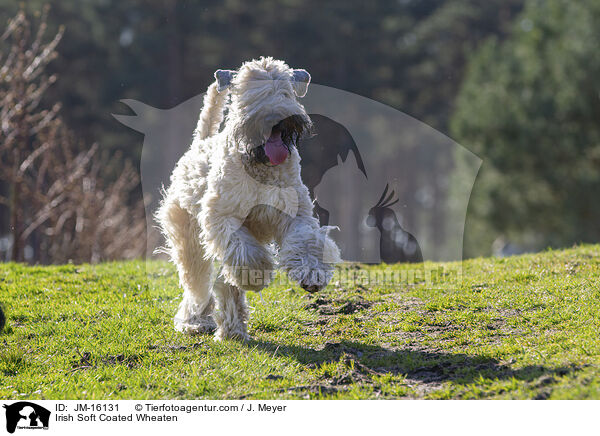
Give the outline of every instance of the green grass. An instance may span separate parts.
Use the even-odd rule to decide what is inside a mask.
[[[126,262],[95,265],[32,267],[16,264],[0,264],[0,295],[8,320],[0,339],[0,399],[117,399],[121,398],[170,399],[279,399],[312,398],[353,399],[398,398],[467,399],[600,398],[600,246],[583,246],[571,249],[502,259],[475,259],[464,262],[462,281],[450,275],[438,275],[437,282],[385,285],[336,282],[315,296],[285,284],[268,287],[262,294],[247,294],[253,310],[249,331],[254,340],[244,343],[234,341],[214,342],[211,336],[187,336],[174,331],[172,319],[181,297],[174,268],[164,262]],[[343,272],[381,271],[385,266],[344,265]],[[386,267],[401,270],[410,266]]]

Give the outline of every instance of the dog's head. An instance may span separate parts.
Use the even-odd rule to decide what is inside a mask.
[[[296,99],[305,96],[311,76],[304,70],[292,69],[282,61],[267,57],[262,58],[244,63],[238,71],[218,70],[215,74],[220,92],[228,88],[232,94],[226,123],[232,134],[238,148],[242,153],[246,153],[254,162],[271,166],[283,163],[300,138],[310,132],[312,124],[303,106]]]

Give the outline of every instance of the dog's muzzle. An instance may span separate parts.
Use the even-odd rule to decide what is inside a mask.
[[[310,131],[311,124],[309,119],[300,115],[294,115],[284,119],[272,127],[270,135],[262,146],[252,148],[250,151],[251,156],[258,162],[270,166],[275,166],[285,162],[291,151],[291,148],[296,145],[298,141],[302,136]]]

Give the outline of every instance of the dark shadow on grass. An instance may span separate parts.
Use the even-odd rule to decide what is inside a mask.
[[[295,346],[282,345],[266,341],[250,341],[247,346],[262,349],[270,353],[288,356],[311,368],[316,368],[326,363],[344,361],[352,371],[340,380],[333,379],[331,385],[345,384],[368,379],[372,376],[389,374],[406,376],[407,381],[419,384],[440,384],[447,381],[465,385],[472,383],[481,378],[492,380],[503,380],[513,378],[518,380],[536,383],[540,387],[555,383],[556,378],[583,369],[575,365],[551,368],[540,365],[533,365],[514,369],[491,358],[483,356],[473,356],[457,353],[447,353],[434,351],[407,349],[395,350],[348,341],[327,344],[320,350]]]

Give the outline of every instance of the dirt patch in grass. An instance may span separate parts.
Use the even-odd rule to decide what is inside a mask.
[[[153,344],[148,346],[148,350],[152,351],[157,350],[168,352],[176,352],[174,351],[182,352],[194,350],[201,348],[204,344],[204,342],[197,342],[192,344],[186,345],[179,344],[161,345],[155,345]]]
[[[77,349],[78,356],[72,362],[71,366],[72,370],[76,370],[83,369],[92,368],[94,367],[92,359],[91,353],[87,352],[80,353]]]
[[[269,374],[264,378],[267,380],[280,380],[284,378],[283,376],[275,374]]]
[[[105,357],[102,362],[107,365],[124,365],[130,369],[134,368],[140,365],[142,361],[141,357],[137,355],[126,356],[122,354],[117,355],[110,355]]]
[[[315,310],[322,315],[349,315],[370,308],[374,303],[365,300],[361,297],[350,299],[329,299],[322,296],[319,296],[303,308],[310,310]]]
[[[142,358],[138,355],[134,355],[126,356],[122,354],[114,355],[108,355],[97,358],[94,358],[90,352],[81,352],[77,350],[77,355],[71,363],[71,371],[75,371],[95,368],[100,365],[123,365],[130,369],[136,368],[142,364]]]

